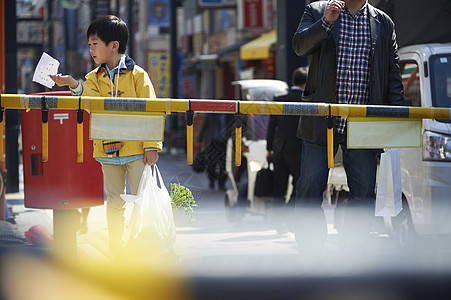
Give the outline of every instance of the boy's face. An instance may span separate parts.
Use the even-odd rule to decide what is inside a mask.
[[[114,41],[110,42],[107,46],[97,35],[91,35],[88,40],[89,49],[91,56],[96,64],[102,64],[104,63],[109,64],[112,60],[117,52],[117,48]]]

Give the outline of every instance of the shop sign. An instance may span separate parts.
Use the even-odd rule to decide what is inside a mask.
[[[226,47],[227,47],[228,38],[227,37],[227,33],[223,32],[209,37],[209,53],[213,53],[218,51]]]
[[[189,36],[185,35],[181,37],[181,49],[183,53],[189,53],[192,48],[190,40],[191,38]]]
[[[191,75],[189,76],[184,76],[182,79],[182,98],[195,98],[197,97],[196,90],[196,77],[195,75]]]
[[[165,27],[169,27],[170,25],[170,5],[169,0],[148,0],[148,25],[150,26]]]
[[[247,28],[259,28],[264,27],[264,0],[244,0],[243,3],[243,7],[244,27]]]
[[[171,62],[169,54],[166,52],[154,51],[150,51],[148,55],[149,68],[149,72],[150,78],[154,86],[157,97],[169,97],[170,93],[170,84],[171,78],[170,74]]]

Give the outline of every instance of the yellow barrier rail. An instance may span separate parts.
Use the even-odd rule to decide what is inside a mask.
[[[97,97],[59,96],[27,95],[13,94],[0,94],[0,106],[6,109],[42,109],[44,102],[48,109],[82,109],[92,111],[138,112],[142,113],[147,112],[185,112],[190,109],[195,112],[217,112],[226,113],[259,114],[314,116],[337,116],[345,118],[350,117],[390,117],[418,119],[422,118],[437,119],[450,119],[450,108],[428,107],[430,108],[399,106],[356,105],[298,102],[243,101],[208,99],[173,99],[159,98],[155,99],[147,98],[119,98]]]
[[[326,103],[290,102],[251,101],[241,101],[208,99],[128,98],[61,96],[6,94],[0,94],[0,109],[41,109],[43,113],[43,149],[47,145],[48,139],[45,119],[44,114],[50,109],[83,110],[107,113],[111,112],[129,114],[134,112],[142,114],[159,112],[168,114],[174,112],[187,112],[187,164],[193,164],[193,112],[218,113],[232,113],[237,115],[246,114],[258,114],[291,115],[325,117],[369,117],[392,118],[421,119],[450,119],[451,109],[434,107],[425,108],[419,107],[362,105],[331,104]],[[242,124],[239,116],[236,123],[236,148],[235,165],[241,165],[241,144],[240,140]],[[327,136],[329,167],[333,167],[333,138],[332,129],[329,125]],[[78,161],[83,162],[82,142],[79,137],[83,134],[80,125],[77,131]],[[43,159],[45,159],[47,154],[43,152]]]

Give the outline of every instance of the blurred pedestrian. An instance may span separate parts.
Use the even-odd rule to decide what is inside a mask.
[[[274,224],[279,233],[284,233],[287,229],[287,223],[289,210],[285,209],[286,203],[285,197],[287,193],[289,176],[292,175],[292,191],[289,197],[288,205],[292,208],[294,206],[296,191],[295,186],[300,174],[300,169],[302,146],[302,140],[297,137],[297,126],[299,122],[299,116],[293,116],[271,115],[269,121],[267,132],[267,159],[273,163],[274,167],[274,185],[273,192],[274,200],[271,204],[269,211],[273,219]],[[291,82],[292,85],[287,94],[274,97],[274,101],[289,102],[300,102],[307,78],[307,67],[301,67],[294,70]]]
[[[115,16],[110,15],[96,18],[88,27],[87,35],[90,54],[98,67],[86,75],[86,81],[82,83],[77,81],[71,76],[58,74],[51,77],[59,87],[68,85],[74,95],[108,97],[141,98],[156,98],[153,86],[147,73],[132,60],[125,52],[129,35],[128,29],[124,21]],[[97,140],[94,143],[94,158],[101,163],[104,179],[104,187],[107,198],[107,216],[110,251],[116,258],[124,255],[122,248],[125,225],[125,201],[119,196],[125,192],[126,174],[129,181],[132,194],[136,195],[141,176],[143,172],[145,164],[153,165],[158,161],[158,153],[162,147],[162,142],[103,141]]]
[[[226,149],[228,136],[227,131],[226,116],[223,114],[206,114],[201,127],[198,137],[198,142],[203,144],[202,152],[205,158],[204,162],[206,163],[205,169],[206,169],[209,182],[209,188],[214,190],[217,181],[219,190],[225,191],[225,184],[227,177],[225,166]]]
[[[305,90],[303,94],[303,101],[345,104],[376,105],[403,105],[403,88],[400,75],[395,29],[392,20],[382,11],[373,7],[365,0],[331,0],[314,2],[307,6],[293,38],[293,49],[299,56],[309,56],[309,72]],[[303,142],[300,177],[297,184],[296,219],[298,223],[295,230],[296,240],[301,250],[308,253],[317,253],[323,248],[327,232],[326,220],[321,205],[328,178],[326,143],[327,120],[323,117],[301,116],[298,131]],[[334,117],[334,152],[338,151],[338,145],[342,148],[344,166],[350,191],[343,226],[343,233],[340,238],[340,249],[342,253],[352,255],[364,248],[371,223],[374,219],[375,182],[376,178],[377,158],[381,151],[376,149],[348,149],[346,145],[347,136],[346,119]]]

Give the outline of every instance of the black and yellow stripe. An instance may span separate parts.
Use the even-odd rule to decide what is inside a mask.
[[[121,98],[99,97],[52,96],[35,95],[1,94],[1,106],[5,109],[42,109],[43,101],[48,109],[83,110],[100,112],[131,113],[143,114],[159,112],[161,113],[188,112],[192,113],[197,112],[215,113],[216,112],[238,114],[262,114],[330,117],[340,117],[344,118],[353,117],[420,119],[451,119],[451,108],[430,107],[428,108],[416,107],[392,106],[355,105],[299,102],[241,101],[209,99],[177,99],[159,98],[155,99],[145,98]],[[192,163],[192,147],[193,141],[192,120],[187,128],[188,164]],[[240,163],[240,151],[241,143],[236,142],[236,163]],[[43,143],[48,141],[45,136],[47,124],[43,124]],[[82,144],[79,140],[79,161],[82,161]],[[241,135],[241,127],[237,126],[237,136]],[[78,136],[83,136],[79,125]],[[333,137],[329,131],[329,139],[330,143]],[[334,156],[329,153],[329,158]],[[329,166],[334,164],[329,161]]]
[[[175,99],[159,98],[155,99],[145,98],[120,98],[98,97],[54,96],[7,94],[1,94],[2,106],[6,109],[40,109],[43,96],[49,109],[79,109],[79,98],[81,98],[81,108],[90,111],[103,112],[135,112],[139,113],[154,112],[187,112],[190,106],[192,111],[251,114],[295,115],[304,116],[329,116],[329,110],[331,116],[337,116],[345,118],[350,117],[415,118],[425,118],[450,119],[450,108],[431,107],[427,108],[417,107],[393,106],[355,105],[320,103],[297,102],[243,101],[208,99]]]

